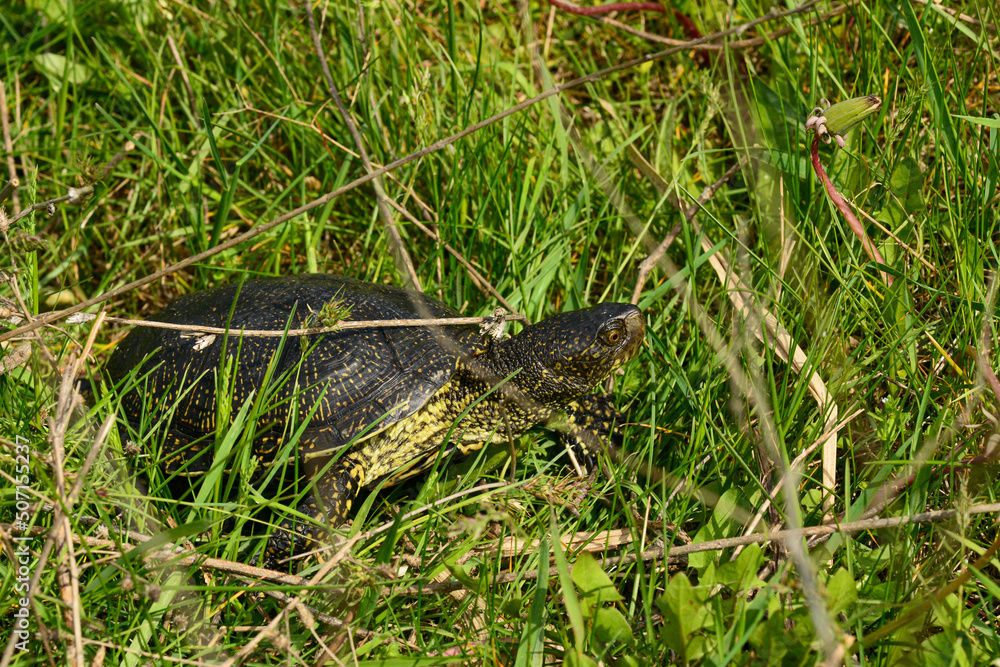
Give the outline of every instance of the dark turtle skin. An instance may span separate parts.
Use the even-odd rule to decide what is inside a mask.
[[[480,335],[478,326],[410,326],[350,329],[318,334],[279,336],[200,335],[162,328],[137,327],[120,342],[105,369],[112,382],[119,384],[138,368],[135,379],[120,385],[122,412],[133,426],[169,415],[161,465],[167,475],[198,475],[211,469],[216,430],[228,427],[246,401],[264,398],[266,407],[253,442],[253,453],[266,470],[294,430],[306,424],[296,446],[300,463],[315,485],[297,510],[313,521],[285,519],[269,539],[261,564],[273,569],[282,559],[309,549],[327,525],[343,523],[359,491],[383,483],[387,486],[426,470],[440,455],[478,451],[496,433],[505,438],[508,425],[514,436],[557,416],[566,415],[566,438],[586,451],[599,439],[610,437],[621,419],[607,395],[590,392],[636,353],[646,332],[642,312],[630,304],[608,303],[556,315],[501,341]],[[211,289],[179,298],[151,320],[177,324],[278,331],[319,326],[315,313],[332,304],[350,320],[424,319],[460,316],[455,310],[421,293],[332,275],[300,275],[249,280],[242,284]],[[218,423],[220,370],[228,365],[230,381],[224,395],[230,404],[228,423]]]

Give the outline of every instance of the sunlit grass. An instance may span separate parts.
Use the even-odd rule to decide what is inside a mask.
[[[293,611],[243,664],[316,664],[328,649],[343,662],[408,657],[443,665],[454,651],[475,663],[816,664],[826,659],[798,572],[781,544],[711,551],[669,564],[661,557],[595,568],[558,538],[590,531],[612,546],[594,557],[637,555],[650,548],[740,536],[781,477],[783,465],[825,435],[827,416],[808,388],[814,373],[825,382],[840,418],[833,511],[843,522],[861,520],[891,480],[907,482],[880,518],[957,507],[959,514],[937,524],[862,531],[808,544],[827,624],[837,642],[872,664],[978,664],[998,656],[996,561],[888,638],[864,639],[941,590],[998,537],[990,516],[964,510],[997,499],[992,462],[953,465],[985,453],[996,428],[996,402],[977,363],[999,368],[994,320],[999,169],[996,8],[989,4],[887,6],[863,3],[818,25],[810,12],[766,25],[746,37],[790,26],[792,33],[697,61],[689,50],[564,92],[395,171],[385,179],[387,195],[439,234],[439,244],[401,214],[394,218],[425,290],[468,315],[488,315],[497,304],[442,244],[454,247],[517,309],[534,321],[563,310],[631,298],[640,261],[680,222],[682,228],[666,254],[678,273],[654,270],[639,296],[650,326],[645,348],[614,382],[618,406],[628,414],[624,460],[610,461],[592,481],[577,480],[553,434],[537,429],[511,447],[505,442],[367,499],[331,552],[357,538],[320,593],[293,583],[268,585],[344,622],[353,633]],[[303,14],[287,4],[49,3],[38,0],[0,13],[2,78],[21,208],[93,182],[96,194],[80,207],[59,206],[52,217],[37,213],[8,229],[0,260],[32,315],[75,303],[154,272],[292,210],[365,174],[352,141],[328,94]],[[610,26],[536,3],[380,3],[315,5],[333,77],[376,165],[388,164],[559,83],[664,48]],[[77,544],[79,608],[87,663],[105,642],[104,664],[161,663],[167,656],[215,664],[240,651],[286,604],[248,599],[244,581],[217,569],[120,555],[129,530],[210,557],[246,563],[267,518],[260,489],[238,478],[203,492],[200,505],[175,495],[156,468],[156,428],[137,452],[112,432],[69,515],[73,534],[115,542]],[[104,304],[110,316],[148,317],[178,295],[252,275],[328,272],[401,285],[370,186],[362,186],[239,246]],[[30,502],[58,504],[49,438],[62,367],[82,349],[90,324],[45,328],[28,364],[0,376],[3,522],[17,518],[16,444],[30,443]],[[820,149],[826,171],[857,212],[886,262],[873,265],[811,171],[804,120],[822,96],[834,101],[869,93],[883,97],[883,109],[847,136],[846,150]],[[14,653],[18,664],[62,664],[73,641],[72,617],[57,579],[55,550],[35,591],[30,653]],[[755,314],[772,313],[808,361],[795,371],[713,270],[710,257],[722,258],[747,287]],[[84,421],[66,434],[66,483],[71,486],[116,398],[98,392]],[[794,502],[802,525],[825,521],[820,447],[804,460]],[[679,5],[705,34],[763,15],[769,5]],[[685,38],[676,17],[619,12],[615,19],[654,34]],[[86,367],[94,377],[127,328],[105,323]],[[682,211],[741,158],[745,165],[685,221]],[[787,525],[785,498],[779,493],[755,530]],[[3,559],[3,599],[17,600],[17,571]],[[52,509],[32,505],[30,525],[54,530]],[[2,308],[19,311],[12,288],[2,285]],[[306,559],[298,575],[309,579],[323,563]],[[123,150],[126,155],[98,182],[102,167]],[[249,466],[237,439],[233,459]]]

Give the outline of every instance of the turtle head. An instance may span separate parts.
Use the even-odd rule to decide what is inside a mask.
[[[512,382],[530,398],[545,405],[557,407],[589,392],[635,355],[645,335],[646,325],[641,311],[631,304],[605,303],[590,308],[559,314],[526,328],[519,334],[497,346],[497,370],[506,374],[517,368],[522,369]]]

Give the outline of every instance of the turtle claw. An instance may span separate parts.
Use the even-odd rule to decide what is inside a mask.
[[[597,462],[596,453],[582,438],[575,434],[561,433],[559,436],[559,440],[566,450],[570,457],[572,467],[579,472],[583,472],[583,477],[587,476],[597,469]],[[580,464],[578,469],[576,464]]]
[[[625,421],[621,414],[615,409],[611,396],[607,394],[591,394],[580,398],[569,405],[566,412],[571,421],[568,430],[560,434],[560,441],[589,474],[597,468],[597,452],[610,450],[613,452],[619,450],[623,442],[622,435],[616,427]]]
[[[313,543],[311,538],[296,532],[289,532],[284,521],[270,537],[262,552],[255,553],[250,564],[256,567],[281,572],[287,571],[287,561],[296,555],[304,553],[310,549]]]

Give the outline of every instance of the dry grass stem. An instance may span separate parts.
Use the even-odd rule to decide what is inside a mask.
[[[380,173],[372,177],[372,185],[376,195],[379,211],[391,250],[404,280],[405,286],[422,291],[418,275],[387,204],[387,198]],[[343,104],[333,79],[315,23],[311,0],[305,0],[303,4],[316,54],[320,62],[330,95],[335,103],[348,130],[351,135],[361,159],[365,170],[369,174],[375,174],[375,170],[370,160],[362,138],[348,110]]]
[[[10,180],[6,181],[0,189],[0,205],[4,204],[16,191],[20,184],[19,178],[13,177]],[[10,221],[5,221],[4,224],[8,225]]]
[[[10,372],[24,364],[30,358],[31,350],[31,342],[26,341],[15,346],[11,349],[5,352],[3,357],[0,361],[0,376]]]
[[[8,176],[8,182],[4,187],[5,196],[0,197],[0,205],[4,202],[9,195],[12,199],[13,209],[16,215],[20,210],[20,203],[17,188],[20,183],[17,173],[12,140],[10,130],[10,122],[7,107],[6,89],[4,81],[0,80],[0,128],[2,132],[3,144],[7,158]],[[10,192],[6,192],[10,186]]]
[[[463,265],[475,285],[483,292],[496,299],[509,311],[514,312],[514,308],[496,289],[464,256],[449,244],[442,242],[438,233],[421,222],[404,207],[393,200],[388,198],[387,202],[405,217],[421,231],[438,243],[458,261]],[[524,323],[528,323],[527,319],[523,319]]]
[[[106,316],[105,321],[118,324],[189,332],[194,334],[262,337],[288,337],[324,334],[347,330],[371,328],[389,328],[419,326],[460,326],[493,324],[498,320],[495,316],[418,319],[408,319],[341,321],[334,326],[324,327],[312,327],[284,330],[275,330],[237,329],[196,325],[186,325],[150,320],[141,320]],[[518,313],[508,313],[503,315],[503,321],[525,321],[526,317]],[[88,321],[94,316],[88,314],[84,317],[74,317],[70,323],[75,324]]]
[[[690,222],[701,239],[701,244],[735,308],[742,316],[755,336],[799,372],[807,365],[807,356],[796,346],[792,346],[790,336],[771,313],[758,304],[752,293],[734,273],[720,252],[713,252],[714,245],[691,218]],[[775,460],[781,460],[776,433],[764,392],[754,378],[744,372],[738,361],[735,347],[727,347],[700,304],[688,298],[688,305],[703,334],[725,362],[731,379],[743,395],[756,409],[765,443]],[[816,584],[814,571],[801,541],[784,542],[798,571],[812,618],[828,655],[834,650],[836,633]],[[809,384],[809,390],[817,400],[821,413],[827,415],[825,429],[832,434],[824,443],[823,454],[824,488],[830,493],[835,486],[837,409],[818,374],[814,373]],[[641,170],[663,197],[668,193],[669,185],[642,156],[633,156],[633,163],[642,165]],[[785,483],[785,513],[793,529],[797,529],[798,505],[795,483]],[[659,258],[660,265],[669,277],[676,275],[677,269],[665,254]],[[786,465],[782,474],[790,480],[796,480],[797,473]],[[684,290],[679,282],[675,289]],[[832,497],[825,502],[832,503]]]
[[[698,52],[738,51],[758,47],[795,32],[797,28],[785,27],[757,37],[736,40],[722,44],[700,44],[689,49]],[[594,15],[591,19],[631,34],[651,42],[659,44],[677,46],[683,45],[685,41],[641,30],[612,18]],[[803,21],[803,25],[821,25],[833,18],[846,12],[858,2],[849,2],[838,6],[820,15]]]
[[[989,514],[1000,511],[1000,503],[991,503],[960,510],[939,510],[882,519],[871,519],[839,524],[834,523],[795,529],[787,529],[678,546],[650,548],[640,553],[606,558],[600,561],[603,569],[608,570],[642,561],[662,559],[667,562],[677,562],[689,554],[723,550],[741,546],[771,542],[786,543],[808,537],[830,535],[837,533],[850,534],[860,532],[895,528],[915,524],[937,523],[955,518],[960,514],[971,515]],[[396,595],[414,596],[435,593],[444,593],[461,588],[462,584],[455,580],[444,583],[399,589],[392,591]],[[537,569],[521,572],[502,573],[491,580],[497,584],[536,579],[538,575]],[[551,568],[549,575],[550,579],[558,577],[557,568]]]
[[[834,430],[824,432],[812,443],[800,452],[790,464],[790,469],[797,470],[811,453],[821,444],[828,442],[829,438],[859,415],[864,413],[864,409],[858,409],[846,417],[839,423],[835,425]],[[749,534],[753,533],[766,512],[771,507],[774,500],[786,481],[786,477],[782,476],[770,490],[766,498],[745,529],[744,534]],[[736,548],[733,559],[739,554],[742,548]]]
[[[637,304],[649,275],[660,259],[683,229],[683,223],[678,223],[664,239],[639,265],[631,303]],[[746,158],[742,158],[732,166],[715,182],[703,190],[697,201],[685,208],[674,196],[669,198],[683,213],[685,222],[690,222],[696,214],[727,181],[747,164]],[[632,162],[647,179],[651,181],[662,195],[668,192],[669,184],[660,176],[649,162],[631,145],[626,148]]]

